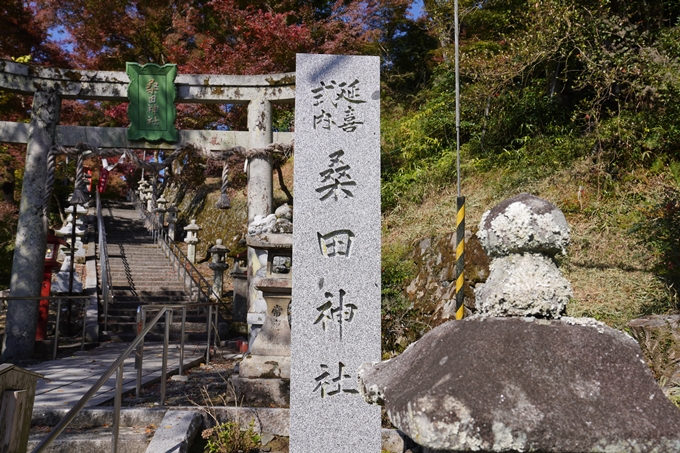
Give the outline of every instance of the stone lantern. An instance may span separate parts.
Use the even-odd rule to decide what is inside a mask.
[[[196,261],[196,245],[199,241],[197,234],[201,228],[196,224],[196,220],[192,219],[189,225],[184,228],[187,234],[184,242],[188,244],[187,254],[189,261],[194,265]]]
[[[168,236],[170,240],[175,241],[175,228],[178,217],[178,209],[175,205],[170,205],[166,210],[167,215],[168,229]]]
[[[165,219],[165,213],[168,211],[166,210],[167,200],[162,196],[156,200],[156,212],[158,223],[159,221],[160,228],[163,228]]]
[[[238,256],[234,258],[234,262],[230,274],[233,280],[233,306],[232,313],[233,321],[241,323],[247,323],[248,303],[248,293],[247,268],[243,261],[243,257]]]
[[[227,247],[223,245],[223,241],[217,238],[215,247],[208,249],[212,256],[212,261],[208,266],[214,271],[213,286],[213,291],[216,296],[220,298],[222,297],[224,271],[230,266],[225,260],[226,254],[230,251]]]
[[[146,181],[144,179],[140,179],[137,186],[137,191],[138,197],[141,201],[145,201],[146,192],[145,194]]]
[[[88,209],[83,206],[79,204],[76,205],[75,213],[77,216],[87,214],[88,210]],[[74,210],[74,209],[73,205],[70,206],[64,209],[64,212],[68,214],[73,214]]]
[[[145,188],[146,196],[147,207],[147,211],[151,212],[154,208],[153,189],[150,185]]]
[[[290,378],[290,355],[291,333],[288,314],[292,296],[292,234],[269,234],[264,238],[260,236],[247,236],[247,244],[251,247],[267,251],[265,265],[256,272],[253,281],[255,288],[260,291],[266,305],[266,313],[261,314],[255,300],[248,313],[248,323],[252,325],[251,335],[256,328],[256,324],[263,323],[258,334],[251,341],[249,352],[240,364],[239,376],[231,379],[238,396],[250,395],[247,398],[260,398],[258,402],[266,405],[283,406],[289,404],[289,395],[280,389],[285,388]]]
[[[60,237],[66,237],[66,239],[75,254],[76,253],[79,259],[84,258],[84,252],[82,238],[86,232],[86,228],[83,223],[80,217],[81,214],[87,213],[87,209],[79,205],[72,206],[65,209],[65,211],[68,215],[66,222],[60,230],[55,231],[55,234]],[[79,251],[75,252],[75,248]],[[74,215],[74,210],[76,214]]]
[[[65,222],[61,229],[55,231],[55,234],[60,237],[68,236],[73,233],[73,217],[71,213],[67,217]],[[76,236],[83,236],[86,230],[83,224],[82,220],[78,219],[76,222]]]

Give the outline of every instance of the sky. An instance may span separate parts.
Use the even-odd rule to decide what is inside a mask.
[[[424,7],[424,5],[423,0],[414,0],[410,8],[409,9],[409,14],[411,17],[415,19],[423,15]]]

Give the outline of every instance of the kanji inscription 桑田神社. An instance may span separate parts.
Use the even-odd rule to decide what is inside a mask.
[[[129,100],[128,113],[130,125],[127,131],[127,138],[131,141],[145,140],[150,141],[157,141],[161,140],[172,143],[178,141],[179,135],[174,125],[176,114],[175,100],[176,96],[176,90],[174,80],[177,74],[177,65],[160,66],[155,64],[140,65],[136,63],[126,63],[126,72],[130,80],[128,88],[128,96]]]

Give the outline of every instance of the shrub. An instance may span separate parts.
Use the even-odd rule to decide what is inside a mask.
[[[202,432],[202,437],[207,440],[207,443],[205,451],[211,453],[247,453],[255,450],[259,447],[260,441],[260,435],[254,430],[254,420],[251,421],[245,429],[238,420],[219,424],[212,428],[207,429]]]

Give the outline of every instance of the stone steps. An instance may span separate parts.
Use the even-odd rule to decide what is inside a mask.
[[[135,295],[141,293],[155,293],[153,292],[166,293],[170,292],[172,293],[167,295],[176,295],[184,293],[184,287],[183,283],[167,283],[155,285],[151,284],[134,284],[134,286],[130,285],[115,285],[112,287],[114,292],[114,297],[119,294],[122,295],[130,294]]]
[[[167,280],[169,278],[173,280],[178,280],[178,275],[171,266],[167,259],[166,262],[160,261],[156,263],[146,262],[142,265],[134,263],[119,264],[115,263],[109,263],[109,267],[113,278],[115,276],[127,279],[133,271],[137,271],[134,276],[152,280],[161,277]]]
[[[163,263],[167,261],[166,255],[153,255],[158,251],[154,250],[150,250],[139,256],[133,257],[128,255],[122,256],[114,254],[109,256],[109,261],[110,265],[116,265],[120,266],[129,265],[136,265],[141,267],[148,265]]]
[[[167,260],[165,254],[159,249],[155,249],[155,245],[154,248],[146,250],[138,255],[132,255],[127,254],[123,255],[116,253],[111,253],[108,260],[117,264],[128,264],[132,263],[142,265],[145,263],[159,263]],[[127,246],[129,250],[129,246]]]
[[[185,324],[185,332],[190,333],[205,333],[206,324],[205,321],[205,317],[203,319],[197,322],[191,322],[187,321]],[[137,332],[137,324],[134,320],[131,322],[118,322],[116,332],[121,333]],[[171,334],[181,333],[181,316],[173,316],[173,321],[170,327]],[[152,328],[151,332],[159,333],[163,333],[165,328],[164,325],[164,317]],[[111,318],[108,322],[111,323]]]
[[[136,331],[110,331],[100,331],[100,341],[120,343],[129,343],[133,341],[137,335]],[[204,332],[196,331],[185,331],[185,335],[184,338],[185,342],[199,342],[203,343],[208,339],[204,328]],[[164,332],[162,331],[157,332],[151,331],[145,337],[145,341],[150,342],[164,342]],[[177,333],[171,331],[169,341],[172,343],[179,344],[180,340],[180,333],[178,329]]]
[[[128,255],[127,252],[124,256],[122,255],[118,255],[114,253],[110,254],[109,260],[114,262],[119,261],[125,261],[129,263],[142,264],[150,262],[157,263],[162,262],[167,260],[164,253],[157,249],[153,248],[146,250],[138,255]]]
[[[137,297],[130,295],[125,295],[123,296],[117,296],[114,303],[109,305],[109,309],[114,308],[114,305],[120,308],[125,309],[135,308],[139,305],[165,304],[169,303],[173,304],[188,303],[192,301],[191,297],[185,295],[179,296],[165,296],[159,295],[155,296],[143,295]]]
[[[86,453],[111,451],[112,427],[97,427],[86,429],[72,429],[64,432],[46,449],[44,453]],[[119,431],[118,448],[118,453],[144,453],[150,444],[153,434],[152,430],[147,431],[146,427],[121,427]],[[28,451],[33,450],[47,434],[33,429],[29,436]]]
[[[132,323],[136,322],[136,316],[131,315],[126,312],[119,312],[113,313],[109,312],[108,317],[109,323]],[[187,323],[201,323],[205,326],[205,316],[201,315],[193,314],[187,314],[186,319]],[[173,314],[173,321],[177,322],[181,322],[181,311],[175,310]]]
[[[122,203],[118,203],[115,208],[103,210],[105,214],[113,213],[114,218],[109,217],[105,218],[109,256],[109,267],[111,274],[113,294],[113,301],[108,308],[108,331],[100,333],[100,340],[121,341],[129,341],[133,339],[137,329],[136,322],[137,308],[141,305],[190,303],[194,300],[191,293],[187,292],[183,281],[164,252],[155,245],[135,210],[121,209]],[[190,332],[202,330],[200,334],[205,335],[205,318],[201,321],[192,319],[186,329]],[[173,317],[178,333],[181,317],[181,312],[176,312]],[[162,321],[150,335],[162,334],[163,325]],[[103,321],[103,311],[99,321]]]
[[[175,447],[179,451],[186,451],[203,425],[201,414],[197,410],[125,409],[121,410],[120,427],[117,446],[118,453],[152,453],[170,451]],[[86,453],[111,451],[113,416],[112,408],[89,408],[81,411],[66,429],[53,442],[45,451],[53,453]],[[28,451],[33,450],[38,444],[58,422],[65,413],[65,409],[46,409],[33,414],[28,446]]]
[[[153,272],[153,274],[140,272],[135,272],[131,270],[129,273],[114,272],[111,276],[112,283],[118,282],[128,286],[131,282],[137,285],[142,282],[147,282],[152,283],[156,282],[161,283],[166,283],[170,282],[173,283],[182,282],[178,278],[176,272]]]

